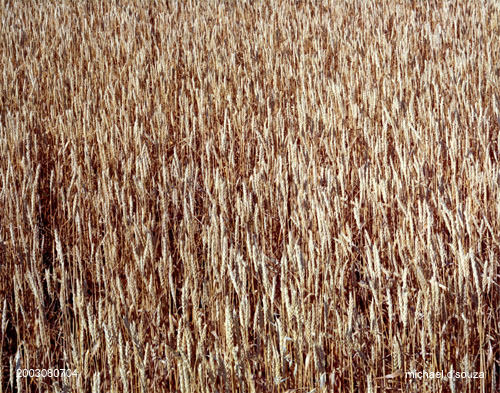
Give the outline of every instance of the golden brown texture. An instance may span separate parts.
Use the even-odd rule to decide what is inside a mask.
[[[265,1],[71,2],[2,1],[0,9],[0,304],[2,311],[0,392],[42,391],[111,392],[375,392],[494,392],[499,386],[500,143],[500,34],[498,1]],[[485,372],[483,379],[410,379],[404,372],[449,370]],[[65,378],[16,378],[16,368],[71,368],[80,376]]]

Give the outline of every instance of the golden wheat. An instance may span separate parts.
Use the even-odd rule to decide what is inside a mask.
[[[494,392],[499,385],[500,293],[500,67],[500,8],[497,1],[324,0],[320,1],[168,1],[143,4],[134,0],[36,3],[4,0],[0,6],[0,295],[2,307],[0,339],[0,391],[249,392],[335,391]],[[482,372],[484,378],[417,379],[408,375],[424,371]],[[75,370],[78,376],[24,377],[22,371],[63,369]]]

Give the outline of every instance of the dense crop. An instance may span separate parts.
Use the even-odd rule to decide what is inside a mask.
[[[494,392],[499,387],[500,265],[500,7],[498,1],[360,1],[188,1],[150,2],[78,1],[2,1],[0,8],[0,392],[313,392]],[[406,372],[484,372],[483,378],[413,379]],[[74,369],[78,376],[17,377],[18,369]]]

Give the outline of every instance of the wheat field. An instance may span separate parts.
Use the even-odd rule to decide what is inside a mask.
[[[500,392],[500,3],[496,0],[187,1],[0,1],[0,45],[0,392],[251,392],[453,392]],[[410,377],[440,371],[447,377]],[[72,370],[56,376],[54,369]]]

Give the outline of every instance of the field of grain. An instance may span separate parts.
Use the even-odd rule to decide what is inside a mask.
[[[453,392],[488,393],[500,390],[500,4],[497,0],[163,1],[0,1],[0,392],[250,392]],[[479,378],[411,378],[407,373],[455,370]],[[22,377],[23,371],[63,369],[75,371],[74,375]]]

